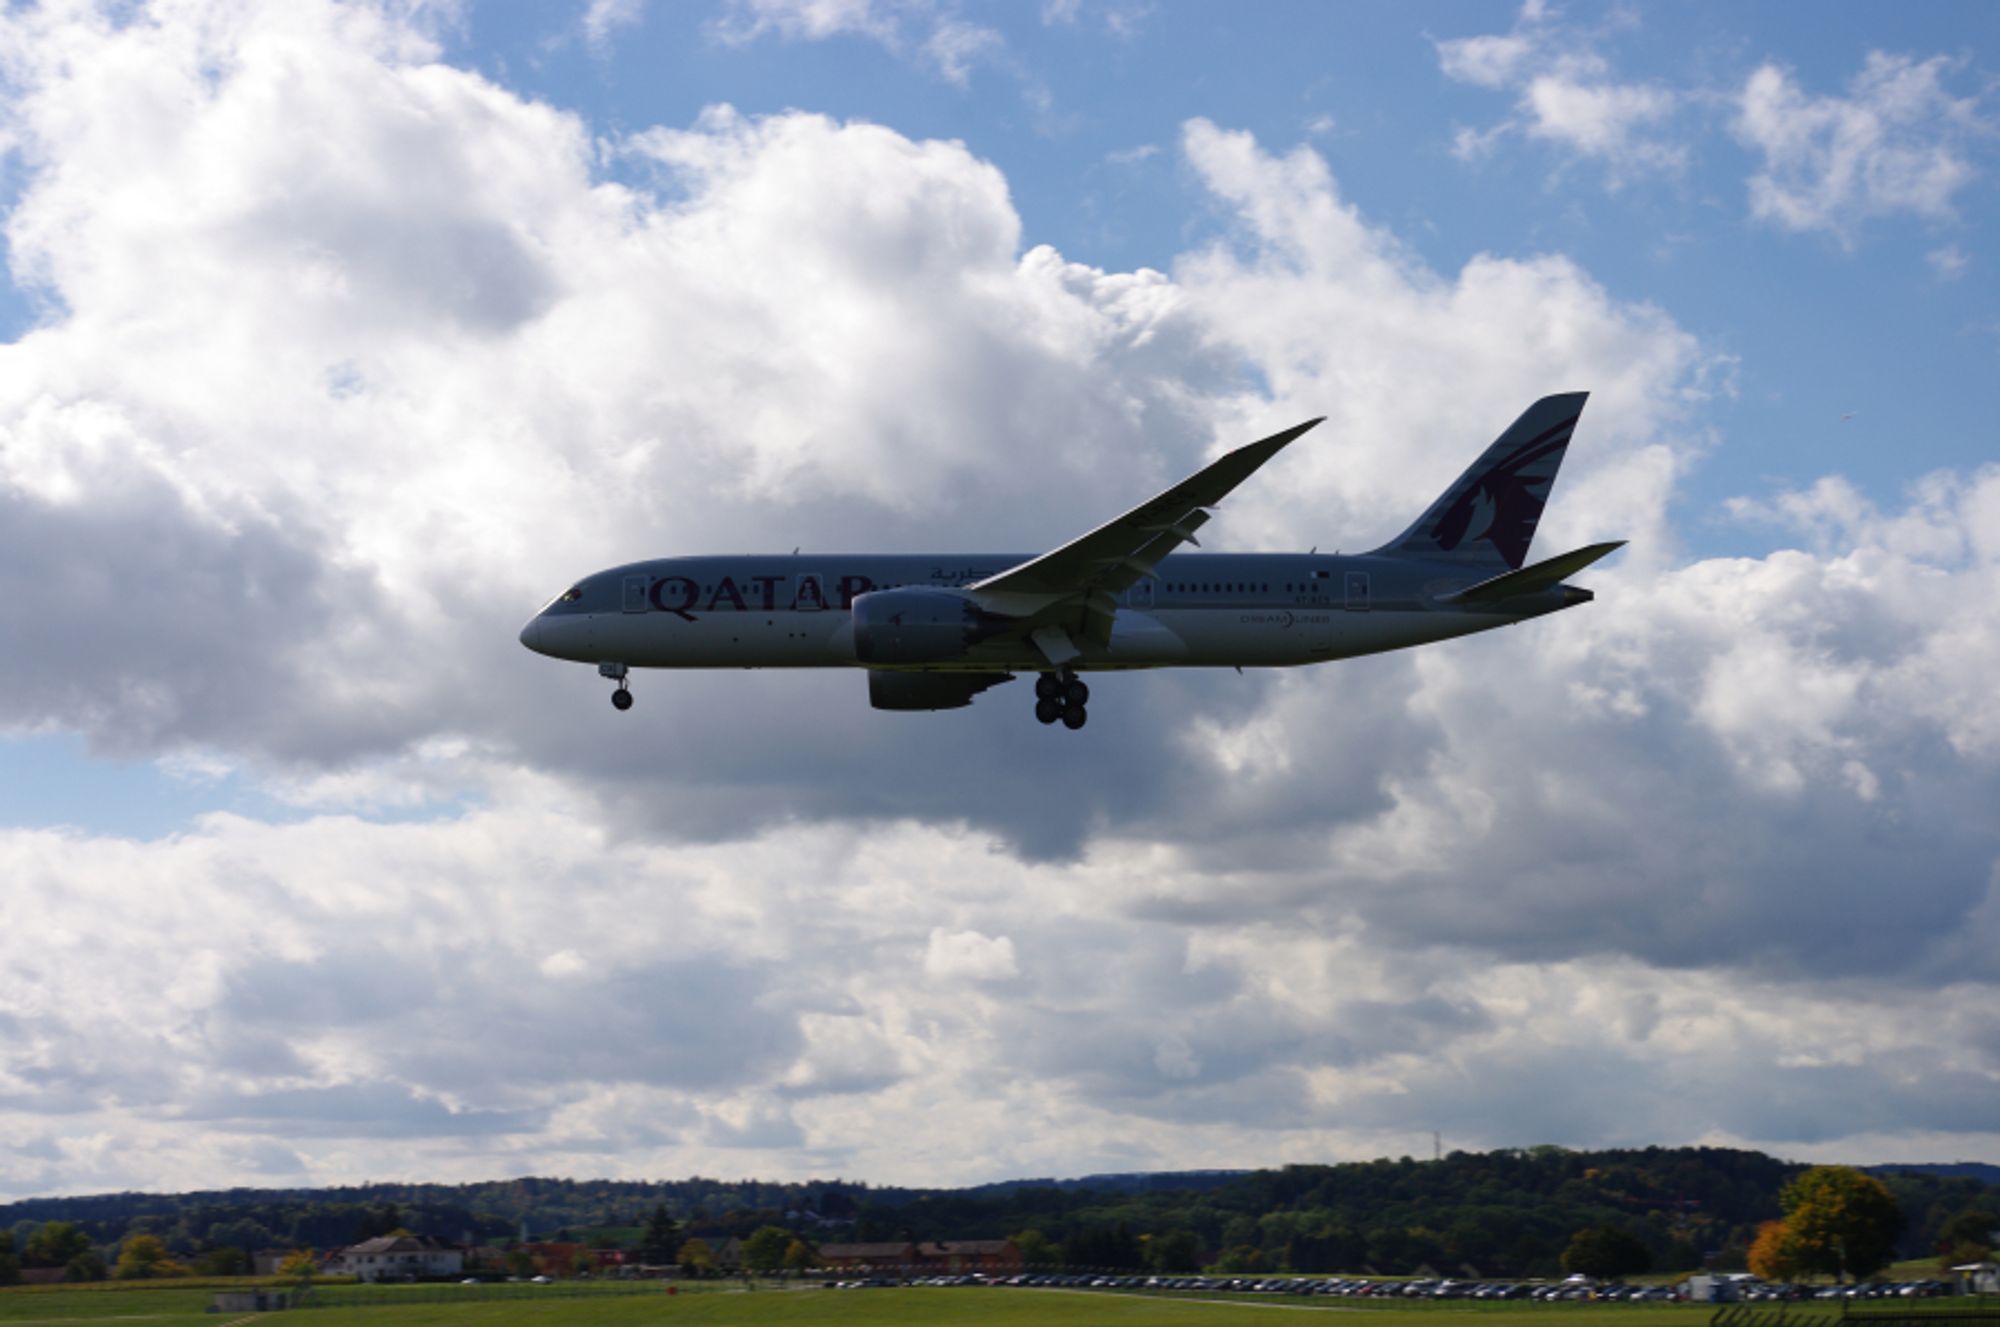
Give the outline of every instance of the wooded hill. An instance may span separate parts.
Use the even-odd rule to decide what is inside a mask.
[[[1209,1257],[1230,1250],[1276,1269],[1408,1272],[1424,1264],[1452,1275],[1468,1265],[1484,1275],[1554,1275],[1561,1252],[1579,1229],[1608,1225],[1645,1243],[1659,1271],[1738,1265],[1758,1223],[1778,1216],[1778,1190],[1805,1167],[1751,1151],[1709,1148],[1580,1151],[1546,1146],[1489,1152],[1253,1171],[1100,1176],[1081,1181],[1018,1181],[960,1189],[884,1188],[841,1179],[790,1184],[696,1178],[658,1182],[529,1178],[473,1184],[371,1184],[338,1188],[242,1189],[182,1194],[127,1193],[27,1200],[0,1206],[0,1230],[14,1229],[18,1244],[42,1222],[67,1220],[107,1247],[136,1231],[157,1234],[178,1255],[194,1255],[217,1246],[329,1248],[377,1230],[386,1216],[413,1232],[501,1245],[517,1235],[620,1241],[662,1202],[690,1234],[746,1236],[764,1225],[780,1225],[816,1242],[993,1238],[1038,1230],[1074,1265],[1144,1266],[1149,1242],[1190,1233]],[[1943,1222],[1968,1209],[1989,1212],[2000,1227],[2000,1187],[1944,1167],[1877,1168],[1905,1213],[1901,1255],[1928,1256]]]

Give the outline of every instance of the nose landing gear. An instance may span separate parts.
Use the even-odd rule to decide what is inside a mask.
[[[628,667],[622,663],[608,662],[601,662],[598,667],[601,676],[615,680],[618,684],[611,697],[614,708],[622,712],[630,709],[635,701],[627,682]]]
[[[1071,731],[1081,729],[1087,721],[1086,705],[1089,698],[1089,688],[1066,667],[1059,673],[1042,673],[1037,677],[1035,717],[1045,725],[1060,721]]]

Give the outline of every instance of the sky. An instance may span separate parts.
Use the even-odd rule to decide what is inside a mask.
[[[66,1],[0,10],[0,590],[0,1196],[521,1175],[834,1177],[903,1184],[1344,1160],[1519,1145],[1735,1144],[1814,1161],[2000,1160],[2000,327],[1995,235],[2000,11],[1987,4],[1170,4],[1120,0],[716,0],[712,3]],[[1592,392],[1534,552],[1630,539],[1586,577],[1593,605],[1504,632],[1315,669],[1107,677],[1082,734],[1040,727],[1011,695],[940,715],[874,713],[851,671],[643,674],[623,716],[592,672],[523,651],[519,626],[578,575],[642,557],[793,549],[1029,553],[1059,545],[1240,443],[1320,414],[1328,421],[1234,494],[1203,535],[1210,550],[1363,549],[1397,532],[1535,397]]]

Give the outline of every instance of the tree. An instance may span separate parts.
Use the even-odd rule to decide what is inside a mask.
[[[64,1267],[73,1257],[92,1248],[92,1242],[75,1224],[64,1221],[50,1221],[41,1226],[27,1241],[24,1251],[24,1264],[29,1267],[50,1268]]]
[[[756,1271],[776,1271],[782,1266],[785,1250],[795,1237],[788,1230],[772,1225],[765,1225],[755,1231],[742,1245],[743,1266]]]
[[[105,1280],[109,1272],[104,1257],[94,1248],[87,1248],[70,1259],[65,1265],[65,1280],[74,1283],[93,1282]]]
[[[1193,1232],[1183,1227],[1151,1239],[1146,1246],[1146,1259],[1148,1266],[1157,1271],[1170,1273],[1200,1271],[1200,1243]]]
[[[1644,1244],[1624,1230],[1607,1224],[1577,1231],[1560,1258],[1564,1270],[1596,1279],[1613,1279],[1646,1271],[1651,1267],[1651,1254]]]
[[[636,1250],[640,1262],[647,1265],[662,1266],[671,1262],[681,1242],[679,1228],[664,1202],[656,1206],[646,1223]]]
[[[205,1252],[197,1257],[194,1266],[196,1273],[206,1276],[236,1276],[248,1274],[249,1260],[242,1249],[232,1246],[223,1246]]]
[[[1073,1233],[1064,1240],[1064,1260],[1069,1266],[1119,1269],[1131,1269],[1141,1266],[1138,1242],[1128,1223],[1121,1220],[1109,1225],[1091,1225]]]
[[[1881,1181],[1848,1166],[1819,1166],[1805,1172],[1783,1187],[1780,1197],[1787,1227],[1798,1246],[1801,1267],[1830,1274],[1839,1279],[1866,1277],[1891,1262],[1904,1219],[1894,1197]]]
[[[678,1254],[678,1261],[685,1275],[697,1277],[710,1275],[717,1269],[712,1249],[704,1239],[692,1238],[683,1243]]]
[[[1251,1245],[1237,1245],[1224,1250],[1213,1266],[1213,1270],[1219,1273],[1260,1273],[1268,1270],[1268,1260],[1261,1249]]]
[[[366,1209],[356,1225],[354,1241],[358,1243],[379,1236],[403,1232],[404,1218],[400,1208],[393,1202],[387,1202],[380,1207]]]
[[[1941,1270],[1948,1271],[1951,1267],[1985,1260],[1991,1256],[1996,1232],[2000,1232],[2000,1217],[1989,1211],[1973,1208],[1962,1211],[1945,1221],[1939,1228],[1937,1243]]]
[[[1057,1265],[1061,1262],[1061,1251],[1058,1246],[1040,1231],[1035,1229],[1026,1229],[1011,1237],[1013,1242],[1020,1251],[1024,1265],[1032,1267],[1045,1267]]]
[[[0,1285],[12,1285],[20,1280],[21,1262],[19,1257],[15,1252],[15,1244],[12,1232],[0,1230]]]
[[[280,1276],[302,1279],[309,1279],[318,1269],[318,1264],[312,1253],[307,1250],[294,1250],[284,1258],[278,1269]]]
[[[807,1270],[818,1264],[818,1256],[815,1250],[802,1239],[794,1238],[786,1248],[783,1258],[783,1266],[786,1270],[796,1272]]]
[[[1784,1221],[1768,1221],[1761,1224],[1748,1252],[1747,1261],[1750,1270],[1767,1281],[1788,1282],[1797,1278],[1803,1269],[1797,1240]]]
[[[118,1279],[138,1279],[168,1277],[182,1277],[190,1275],[190,1270],[170,1257],[164,1244],[157,1235],[139,1234],[128,1237],[124,1242],[117,1262],[115,1274]]]

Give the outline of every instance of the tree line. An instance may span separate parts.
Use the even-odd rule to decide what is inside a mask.
[[[1121,1176],[1083,1183],[1021,1182],[960,1189],[885,1188],[839,1179],[787,1184],[695,1178],[663,1182],[529,1178],[469,1185],[385,1185],[37,1199],[0,1206],[0,1279],[13,1267],[74,1267],[77,1278],[114,1274],[130,1248],[143,1250],[137,1267],[180,1266],[217,1275],[244,1269],[250,1249],[331,1248],[394,1229],[504,1249],[519,1235],[637,1249],[649,1265],[698,1265],[726,1239],[760,1239],[758,1258],[804,1259],[821,1243],[1014,1238],[1031,1264],[1130,1268],[1413,1272],[1424,1266],[1454,1276],[1469,1267],[1486,1276],[1552,1276],[1596,1266],[1682,1270],[1748,1267],[1753,1250],[1779,1248],[1772,1224],[1791,1230],[1792,1265],[1822,1271],[1827,1238],[1793,1217],[1808,1168],[1750,1151],[1710,1147],[1582,1151],[1545,1147],[1286,1168],[1232,1174]],[[1915,1169],[1871,1177],[1899,1215],[1884,1247],[1895,1257],[1928,1256],[1948,1246],[1967,1256],[2000,1224],[2000,1188],[1975,1177]],[[1867,1250],[1842,1244],[1843,1272],[1854,1274]]]

